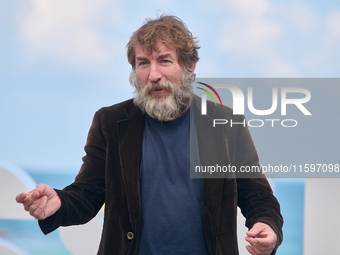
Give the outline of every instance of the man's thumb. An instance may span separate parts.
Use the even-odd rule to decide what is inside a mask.
[[[258,235],[264,228],[261,224],[262,223],[258,223],[254,224],[252,228],[245,234],[250,237],[254,237]]]

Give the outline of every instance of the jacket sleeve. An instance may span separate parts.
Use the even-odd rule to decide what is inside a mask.
[[[246,219],[246,226],[250,229],[256,222],[262,222],[269,225],[277,235],[277,243],[272,255],[276,253],[277,248],[281,244],[283,236],[282,231],[283,219],[280,210],[280,206],[277,200],[274,196],[271,188],[265,176],[261,172],[251,173],[250,178],[245,178],[245,176],[241,176],[241,178],[237,178],[238,201],[238,205]],[[258,155],[247,126],[243,127],[240,127],[237,134],[235,161],[238,170],[242,166],[255,166],[255,169],[261,169],[259,163]],[[241,116],[241,121],[244,120],[244,116]]]
[[[105,172],[106,150],[106,141],[103,132],[99,113],[97,112],[94,117],[89,132],[85,148],[86,155],[83,158],[83,163],[80,170],[73,183],[62,190],[56,190],[61,201],[61,208],[53,215],[44,220],[39,220],[39,225],[44,234],[48,234],[56,229],[60,226],[65,226],[83,224],[92,219],[98,212],[102,206],[105,200]]]

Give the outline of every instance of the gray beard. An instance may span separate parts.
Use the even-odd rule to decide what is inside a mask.
[[[170,121],[175,119],[175,117],[185,110],[190,104],[190,98],[192,94],[192,86],[191,88],[192,78],[191,73],[184,68],[183,74],[182,81],[180,85],[173,84],[169,81],[163,82],[150,82],[142,88],[141,87],[136,75],[134,68],[130,74],[130,81],[131,85],[135,87],[134,96],[133,102],[142,112],[147,114],[152,118],[161,121]],[[157,89],[166,89],[168,93],[156,93],[152,94],[152,90],[153,91]]]

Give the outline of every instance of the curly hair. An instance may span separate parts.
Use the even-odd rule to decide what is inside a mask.
[[[182,63],[186,69],[190,70],[191,63],[199,61],[198,50],[199,48],[197,38],[192,35],[183,21],[176,16],[162,15],[158,18],[154,19],[146,19],[144,24],[137,30],[133,33],[127,45],[127,55],[129,63],[131,64],[133,69],[135,69],[135,56],[134,45],[140,44],[147,54],[151,54],[152,50],[159,51],[157,47],[158,42],[161,42],[167,45],[173,45],[177,51],[180,63]]]

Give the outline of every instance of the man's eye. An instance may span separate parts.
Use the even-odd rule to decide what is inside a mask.
[[[170,61],[165,59],[163,59],[162,62],[165,63],[170,63]]]
[[[145,62],[147,61],[141,61],[143,62],[138,62],[140,63],[137,65],[142,66],[148,63]]]

